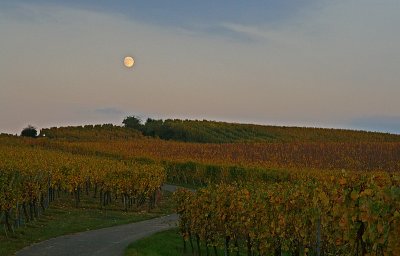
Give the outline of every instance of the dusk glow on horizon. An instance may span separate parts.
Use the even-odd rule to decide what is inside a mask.
[[[400,84],[400,35],[398,25],[400,21],[400,0],[366,0],[332,1],[324,0],[278,1],[268,0],[220,2],[158,1],[145,2],[121,1],[48,1],[6,0],[0,2],[0,133],[18,133],[30,123],[39,128],[55,126],[106,123],[120,124],[127,115],[157,118],[209,119],[214,120],[277,125],[343,128],[400,133]]]

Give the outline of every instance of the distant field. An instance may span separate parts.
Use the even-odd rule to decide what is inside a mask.
[[[146,138],[142,139],[107,141],[65,141],[42,139],[28,141],[33,145],[81,154],[93,154],[127,159],[140,158],[148,158],[156,161],[195,162],[206,164],[227,165],[235,165],[253,167],[287,169],[315,169],[338,170],[342,169],[364,171],[375,170],[400,171],[400,142],[303,142],[281,143],[241,143],[219,144],[188,143]]]

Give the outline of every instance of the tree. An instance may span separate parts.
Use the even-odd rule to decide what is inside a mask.
[[[160,136],[163,125],[163,120],[159,120],[148,118],[144,126],[143,130],[143,134],[146,136],[158,137]]]
[[[24,128],[21,133],[21,136],[30,137],[35,138],[37,135],[37,131],[36,127],[32,126],[33,125],[28,125],[28,127]]]
[[[143,129],[143,125],[141,124],[141,120],[137,117],[133,116],[129,116],[125,118],[122,123],[123,123],[125,127],[130,128],[136,129],[140,131],[144,130]]]

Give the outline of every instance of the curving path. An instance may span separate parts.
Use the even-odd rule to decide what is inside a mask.
[[[123,255],[125,248],[132,242],[150,235],[157,232],[169,229],[177,225],[178,215],[174,214],[148,220],[124,225],[123,225],[84,232],[62,236],[34,244],[21,250],[16,253],[17,256],[51,256],[55,255],[60,256],[76,256],[97,255],[95,256]],[[163,190],[174,192],[178,187],[171,185],[164,185]]]

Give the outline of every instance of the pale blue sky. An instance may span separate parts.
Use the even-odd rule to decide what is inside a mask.
[[[75,124],[100,123],[121,123],[124,116],[134,114],[144,117],[165,118],[169,117],[206,119],[267,124],[349,128],[386,131],[400,133],[400,48],[400,1],[395,0],[245,1],[78,1],[16,1],[6,0],[0,2],[0,131],[16,133],[29,123],[41,127]],[[128,70],[121,65],[123,57],[130,54],[136,58],[135,70]]]

